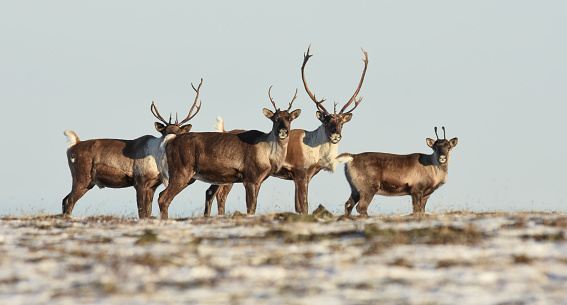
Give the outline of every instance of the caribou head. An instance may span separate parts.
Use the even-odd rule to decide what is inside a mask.
[[[203,80],[202,78],[199,85],[196,89],[192,82],[191,84],[192,88],[196,91],[196,95],[194,103],[191,108],[186,118],[179,122],[176,113],[176,118],[174,123],[170,122],[172,121],[171,114],[168,122],[162,117],[158,111],[154,101],[152,101],[151,110],[152,114],[159,120],[163,123],[155,122],[155,129],[159,132],[164,136],[170,134],[178,134],[185,133],[191,131],[192,125],[190,124],[182,125],[192,119],[199,111],[201,107],[201,101],[196,109],[196,111],[193,115],[192,113],[196,106],[199,96],[199,91],[202,85]]]
[[[437,127],[434,127],[435,135],[436,133],[437,141],[430,138],[426,138],[427,145],[434,150],[434,154],[436,159],[440,165],[445,164],[449,159],[452,148],[456,146],[459,138],[454,138],[450,140],[446,140],[445,127],[442,127],[444,134],[444,138],[440,140],[437,131]]]
[[[309,55],[310,45],[305,55],[304,53],[304,59],[302,67],[302,77],[305,90],[316,105],[318,110],[316,113],[317,118],[321,121],[325,128],[326,135],[331,143],[336,144],[340,141],[342,137],[341,133],[343,124],[349,122],[352,117],[352,111],[359,105],[362,100],[362,97],[357,100],[356,98],[362,86],[367,68],[368,64],[368,55],[366,51],[362,50],[365,55],[365,59],[363,60],[365,64],[361,79],[358,87],[353,95],[349,100],[342,108],[338,114],[336,108],[338,103],[335,103],[334,108],[334,113],[329,113],[322,104],[326,99],[317,100],[314,94],[309,89],[306,82],[304,70],[308,59],[313,55]],[[355,102],[354,107],[345,112],[345,111],[353,102]]]
[[[272,98],[270,93],[272,86],[270,86],[268,93],[270,99],[275,109],[275,113],[265,107],[263,110],[264,115],[268,118],[273,122],[273,133],[278,139],[282,140],[287,138],[289,134],[290,126],[290,122],[296,118],[300,115],[301,111],[300,109],[293,110],[290,114],[291,107],[297,96],[297,88],[295,94],[287,110],[280,110],[276,105]]]

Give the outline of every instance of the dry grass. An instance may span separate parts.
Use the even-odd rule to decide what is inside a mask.
[[[473,226],[470,225],[464,228],[458,228],[450,226],[435,226],[418,229],[404,230],[398,230],[389,228],[385,229],[377,225],[371,224],[365,226],[363,232],[366,237],[370,239],[377,239],[386,244],[460,244],[465,245],[476,244],[482,240],[482,233]]]
[[[372,246],[364,253],[369,254],[378,253],[382,249],[396,245],[420,244],[431,245],[475,245],[490,237],[483,230],[472,223],[475,220],[504,217],[510,220],[502,225],[502,229],[522,229],[534,223],[553,228],[559,231],[535,233],[525,233],[520,235],[521,240],[533,240],[539,242],[562,242],[566,240],[567,216],[563,214],[543,212],[520,212],[516,213],[488,212],[477,213],[453,211],[446,213],[416,216],[408,215],[393,215],[368,217],[352,216],[335,216],[321,205],[312,214],[306,215],[291,213],[279,213],[264,215],[248,216],[237,212],[233,215],[218,217],[202,217],[175,219],[170,221],[177,222],[187,222],[195,225],[204,226],[254,227],[259,226],[267,228],[264,234],[254,236],[231,238],[231,243],[251,242],[256,244],[266,240],[275,240],[284,244],[317,242],[346,239],[359,239]],[[60,215],[33,215],[20,217],[8,216],[1,217],[0,221],[19,221],[18,226],[23,227],[31,226],[39,230],[64,229],[70,227],[74,224],[107,226],[112,225],[143,226],[148,222],[167,227],[167,222],[112,216],[67,217]],[[345,223],[359,224],[356,229],[347,229],[336,232],[308,232],[295,230],[295,224],[308,224],[312,223],[330,227],[334,224]],[[146,228],[142,233],[133,233],[132,237],[136,238],[134,244],[140,246],[149,245],[161,242],[157,231]],[[217,242],[229,242],[223,237],[210,236],[191,239],[190,244],[201,243],[206,240]],[[112,243],[114,239],[107,237],[95,236],[81,243]],[[449,222],[464,218],[468,223],[464,226],[453,225]],[[406,228],[403,224],[424,224],[417,228]],[[397,265],[407,265],[404,261],[391,263]],[[453,265],[451,262],[442,262],[441,266]]]
[[[282,296],[289,303],[301,304],[300,298],[324,295],[344,297],[346,303],[368,304],[405,302],[396,299],[396,293],[403,290],[409,296],[432,289],[432,295],[442,290],[445,295],[460,295],[469,287],[474,286],[467,295],[474,296],[479,290],[491,291],[495,270],[499,270],[498,285],[510,295],[517,293],[518,278],[530,267],[523,282],[533,286],[532,279],[547,278],[545,296],[553,296],[556,291],[563,291],[565,277],[560,273],[567,260],[563,251],[566,241],[567,215],[555,213],[487,213],[455,212],[421,215],[383,215],[367,217],[351,216],[335,216],[320,206],[312,215],[281,213],[249,216],[238,213],[220,217],[199,217],[162,221],[154,219],[146,220],[117,216],[65,217],[58,215],[36,215],[24,217],[4,216],[0,220],[8,237],[0,240],[0,261],[7,271],[11,265],[26,266],[0,276],[0,291],[27,296],[40,295],[41,291],[28,291],[33,286],[21,284],[41,282],[43,287],[49,287],[53,303],[69,297],[69,303],[80,303],[82,297],[87,296],[99,304],[109,300],[99,296],[141,295],[174,296],[175,302],[194,303],[201,293],[222,294],[230,296],[218,303],[227,303],[232,298],[253,303],[264,296]],[[236,284],[254,289],[234,290]],[[60,286],[53,278],[68,281]],[[483,274],[484,281],[476,281],[476,277]],[[381,293],[390,290],[391,299]],[[353,295],[361,299],[351,302]],[[535,246],[539,251],[529,253]],[[29,304],[37,300],[30,297]]]

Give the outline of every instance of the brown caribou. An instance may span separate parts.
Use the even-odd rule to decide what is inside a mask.
[[[63,210],[63,215],[71,215],[75,204],[85,193],[96,185],[100,188],[108,187],[113,188],[123,188],[133,186],[136,190],[136,197],[139,218],[145,218],[150,217],[153,198],[156,188],[164,181],[160,173],[168,165],[164,157],[165,149],[162,145],[167,135],[187,133],[191,130],[192,124],[183,125],[194,117],[200,111],[201,103],[196,107],[196,112],[192,114],[197,104],[203,79],[197,88],[191,84],[196,93],[196,97],[187,117],[180,122],[176,118],[175,123],[171,123],[171,116],[168,122],[160,115],[153,101],[151,105],[151,112],[161,122],[155,122],[155,129],[163,135],[159,138],[149,135],[132,140],[110,139],[96,139],[81,141],[75,132],[67,129],[64,133],[70,142],[67,152],[67,157],[72,176],[72,190],[63,200],[62,204]]]
[[[269,133],[253,130],[242,132],[237,134],[213,132],[191,133],[173,136],[166,142],[166,154],[169,166],[169,185],[159,195],[158,202],[162,219],[168,219],[168,207],[175,196],[196,179],[216,185],[228,183],[243,183],[246,191],[247,214],[255,214],[258,193],[262,182],[272,174],[280,169],[286,157],[289,138],[290,123],[301,114],[299,109],[290,112],[292,105],[297,96],[297,91],[287,110],[279,110],[269,93],[271,102],[275,109],[275,113],[264,107],[263,111],[264,115],[273,122],[272,129]]]
[[[363,83],[368,63],[368,54],[362,49],[365,56],[364,63],[364,68],[357,90],[337,115],[335,106],[334,113],[330,113],[321,105],[325,99],[318,101],[308,88],[304,72],[307,61],[311,56],[309,47],[304,57],[303,64],[301,68],[303,84],[307,93],[317,107],[316,115],[322,124],[312,132],[300,129],[293,129],[290,133],[287,156],[281,169],[272,175],[278,178],[295,181],[295,212],[308,214],[308,184],[313,177],[322,170],[334,172],[338,164],[336,158],[338,154],[338,144],[342,137],[342,125],[352,119],[352,111],[361,103],[362,97],[356,100]],[[216,195],[219,215],[224,215],[226,199],[232,187],[231,183],[218,187],[213,185],[206,191],[205,216],[210,216],[212,202]],[[219,117],[215,130],[221,132],[225,132],[223,119]],[[354,107],[345,113],[345,109],[355,101]],[[234,130],[229,133],[243,132],[241,130]]]
[[[354,206],[357,205],[357,211],[362,215],[367,215],[367,209],[374,195],[395,196],[411,195],[414,215],[424,214],[426,203],[431,194],[446,182],[448,177],[448,168],[451,150],[457,145],[458,139],[454,138],[450,140],[446,139],[444,126],[444,139],[439,139],[437,132],[437,127],[434,128],[437,140],[426,138],[427,145],[433,149],[433,154],[429,155],[417,153],[406,155],[400,155],[372,152],[356,154],[343,153],[336,158],[345,165],[345,174],[351,188],[351,196],[345,204],[345,214],[350,215]]]

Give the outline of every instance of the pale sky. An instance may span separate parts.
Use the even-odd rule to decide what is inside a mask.
[[[71,177],[66,158],[67,140],[62,131],[72,128],[82,140],[97,138],[133,139],[146,134],[158,136],[149,107],[154,100],[163,116],[170,112],[185,116],[195,96],[190,84],[205,78],[201,90],[202,110],[192,121],[194,132],[211,131],[217,116],[223,117],[227,128],[270,130],[271,124],[262,113],[262,108],[272,108],[266,92],[273,85],[272,96],[279,105],[287,105],[297,87],[300,91],[293,108],[302,108],[301,115],[291,126],[312,131],[320,125],[315,115],[316,108],[303,89],[300,71],[304,53],[310,43],[312,56],[305,71],[310,87],[318,98],[326,98],[328,110],[336,100],[342,107],[356,89],[363,67],[361,46],[369,53],[368,72],[359,96],[365,97],[344,129],[338,152],[432,153],[424,139],[435,136],[433,126],[446,126],[448,138],[459,137],[450,161],[448,182],[430,197],[425,212],[468,211],[507,211],[530,210],[567,212],[566,165],[561,156],[567,149],[567,17],[566,1],[229,1],[5,1],[0,4],[0,95],[5,122],[2,129],[0,215],[61,214],[61,202],[71,189]],[[137,216],[134,189],[93,189],[77,202],[73,216],[98,215]],[[340,164],[335,173],[321,172],[310,182],[309,211],[321,204],[339,216],[351,192]],[[292,182],[270,177],[260,188],[257,213],[294,212],[294,187]],[[185,189],[171,202],[169,217],[191,217],[203,214],[206,183],[198,182]],[[375,197],[369,208],[369,214],[411,213],[411,197]],[[227,213],[246,212],[243,186],[237,184],[228,198]],[[155,195],[152,215],[159,216],[157,198],[162,186]]]

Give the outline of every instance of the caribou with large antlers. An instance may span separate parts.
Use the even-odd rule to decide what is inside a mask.
[[[335,106],[334,113],[329,113],[322,104],[325,100],[318,100],[308,87],[304,72],[308,59],[313,55],[309,54],[310,46],[305,54],[301,69],[303,83],[307,93],[317,107],[316,115],[321,124],[315,131],[307,131],[300,129],[291,130],[286,160],[280,170],[272,175],[282,179],[293,180],[295,184],[295,209],[297,213],[308,214],[308,185],[313,176],[322,170],[333,172],[337,166],[338,144],[342,137],[342,130],[343,124],[350,121],[352,117],[352,111],[362,102],[362,98],[356,99],[362,86],[368,64],[368,54],[362,49],[365,56],[364,63],[364,69],[359,84],[352,97],[345,104],[338,114]],[[207,190],[205,216],[209,216],[211,203],[216,195],[219,215],[224,215],[225,201],[233,185],[221,185],[215,193],[216,186],[212,186]],[[219,118],[217,131],[224,132],[224,122]],[[345,112],[354,101],[355,105],[351,109]],[[230,133],[242,132],[240,130],[235,130]]]
[[[275,109],[275,113],[264,107],[263,111],[265,116],[273,122],[272,129],[268,134],[256,130],[246,131],[238,134],[211,132],[182,134],[175,136],[166,143],[166,154],[169,166],[169,185],[159,195],[158,202],[162,219],[168,219],[168,207],[175,196],[196,179],[213,184],[216,190],[220,184],[233,183],[243,183],[246,191],[247,214],[255,214],[258,193],[262,182],[272,174],[280,169],[286,157],[289,138],[290,123],[300,115],[301,110],[290,111],[293,103],[297,95],[297,91],[287,110],[279,110],[270,95],[271,86],[269,92],[271,102]]]
[[[418,215],[424,213],[426,203],[431,194],[446,182],[448,177],[448,168],[451,150],[457,145],[458,138],[447,140],[445,136],[445,130],[443,126],[444,139],[439,139],[437,132],[437,127],[435,127],[436,140],[426,138],[427,145],[433,149],[433,154],[429,155],[417,153],[406,155],[400,155],[371,152],[356,154],[343,153],[336,158],[341,162],[345,164],[345,174],[351,188],[351,196],[345,204],[345,214],[350,215],[354,206],[361,215],[367,215],[367,209],[374,195],[395,196],[411,195],[413,208],[413,213]]]
[[[146,218],[150,216],[153,197],[156,189],[162,182],[167,182],[160,174],[167,166],[167,162],[164,156],[164,148],[162,144],[167,135],[187,133],[191,130],[192,124],[183,125],[194,117],[200,111],[201,103],[197,106],[201,86],[203,79],[197,88],[191,84],[196,93],[195,100],[186,118],[179,122],[176,116],[175,124],[171,122],[171,115],[168,122],[160,115],[153,101],[150,109],[154,116],[163,123],[155,122],[155,129],[163,135],[159,138],[148,135],[132,140],[110,139],[96,139],[80,141],[76,133],[67,129],[64,134],[68,137],[70,144],[67,150],[67,157],[72,176],[72,191],[62,200],[63,215],[71,215],[75,204],[86,192],[95,186],[100,187],[121,188],[133,186],[136,190],[136,195],[139,218]],[[196,112],[192,114],[196,106]]]

